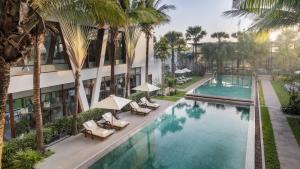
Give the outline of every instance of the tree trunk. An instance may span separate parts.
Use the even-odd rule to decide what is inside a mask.
[[[164,83],[165,79],[164,72],[164,61],[162,58],[161,62],[162,60],[162,66],[161,71],[162,69],[162,76],[161,74],[162,78],[161,83],[162,85],[161,90],[162,88],[162,95],[164,95]]]
[[[77,117],[79,105],[79,85],[80,85],[79,81],[80,77],[80,73],[79,70],[76,70],[75,73],[75,101],[74,99],[75,103],[75,111],[73,113],[72,128],[72,134],[75,135],[78,133],[77,124]]]
[[[37,151],[41,152],[39,153],[44,153],[44,147],[43,128],[43,121],[42,116],[41,105],[40,81],[41,63],[41,54],[40,47],[43,42],[43,38],[44,34],[39,34],[41,35],[37,35],[35,50],[34,70],[33,79],[33,98],[34,106],[36,130],[36,139]]]
[[[127,63],[127,71],[125,83],[125,98],[128,98],[129,94],[130,87],[130,83],[131,69],[130,63],[129,62],[128,64],[129,60],[128,58]]]
[[[111,43],[110,52],[111,74],[110,91],[111,91],[110,93],[111,95],[115,95],[116,94],[115,89],[115,59],[117,43],[118,29],[116,28],[112,28],[111,31]]]
[[[174,72],[175,74],[175,50],[173,46],[171,50],[172,50],[171,66],[172,76],[174,77],[175,76]]]
[[[149,62],[149,48],[150,36],[148,35],[146,35],[146,58],[145,73],[145,81],[147,84],[148,80],[148,76]]]
[[[5,121],[5,117],[6,105],[7,95],[10,79],[10,65],[6,63],[2,56],[0,56],[0,95],[0,169],[2,165],[2,159],[3,143],[4,131]]]
[[[10,120],[11,136],[13,138],[17,137],[16,136],[15,122],[14,115],[14,110],[13,99],[13,95],[11,94],[9,94],[9,106]]]

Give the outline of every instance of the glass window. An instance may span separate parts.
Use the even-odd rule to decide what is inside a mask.
[[[83,83],[85,90],[86,96],[89,104],[91,104],[91,101],[93,89],[95,83],[95,79],[90,79],[92,80],[87,80],[83,81]]]
[[[130,89],[131,89],[137,86],[141,85],[141,68],[133,68],[131,71],[130,85]],[[135,93],[136,92],[135,90],[131,90],[131,93]]]
[[[126,64],[126,55],[125,40],[124,33],[120,32],[117,38],[117,44],[115,52],[116,52],[115,61],[115,63],[116,65],[121,64]],[[110,63],[110,46],[111,46],[110,37],[109,39],[107,45],[107,46],[105,54],[105,65],[109,65]],[[109,32],[109,34],[109,38],[111,35]]]

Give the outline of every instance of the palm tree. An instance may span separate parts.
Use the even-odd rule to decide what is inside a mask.
[[[207,32],[204,30],[203,30],[201,26],[190,26],[186,31],[186,38],[188,41],[192,41],[193,43],[193,52],[194,62],[197,61],[197,55],[198,55],[197,51],[197,47],[198,43],[203,37],[207,35]]]
[[[43,17],[52,16],[56,18],[60,24],[67,46],[67,51],[72,62],[74,76],[75,78],[75,111],[73,112],[72,129],[72,134],[74,135],[78,133],[77,126],[77,118],[79,103],[79,86],[80,72],[84,63],[87,54],[87,50],[91,41],[95,36],[93,35],[97,28],[106,24],[114,25],[124,23],[125,19],[124,14],[120,9],[118,5],[115,1],[111,0],[100,0],[96,1],[92,0],[78,1],[68,0],[62,1],[58,0],[48,1],[44,0],[44,2],[37,4],[40,11],[46,11]]]
[[[165,78],[164,74],[165,72],[164,67],[165,69],[165,64],[164,64],[166,59],[170,56],[170,51],[169,49],[167,40],[165,38],[161,38],[159,41],[154,44],[154,55],[155,57],[160,59],[162,63],[162,91],[164,91],[164,82]]]
[[[262,31],[267,30],[296,25],[300,23],[300,5],[299,1],[291,0],[246,0],[238,7],[239,8],[224,12],[224,15],[232,17],[252,15],[253,14],[257,16],[253,24],[250,29]]]
[[[218,45],[220,50],[217,50],[222,53],[217,53],[217,63],[218,71],[222,71],[223,69],[223,56],[220,56],[222,55],[220,54],[225,52],[224,44],[220,43],[222,42],[222,39],[226,39],[230,37],[229,36],[227,33],[223,32],[216,32],[211,35],[212,38],[216,38],[218,41]]]
[[[182,38],[178,40],[177,45],[178,61],[181,65],[182,66],[183,66],[183,62],[184,58],[186,55],[182,53],[188,50],[187,45],[187,41],[186,43],[185,39]],[[180,63],[179,61],[180,59]]]
[[[140,37],[141,33],[140,27],[136,24],[130,24],[125,27],[125,33],[126,51],[127,69],[126,79],[125,86],[125,97],[127,98],[128,96],[130,84],[131,70],[133,62],[135,58],[135,52],[136,46]]]
[[[41,106],[41,102],[40,97],[41,99],[40,81],[41,63],[40,65],[41,59],[41,46],[44,42],[44,32],[45,30],[40,24],[36,26],[35,45],[34,65],[33,84],[33,98],[34,108],[35,118],[36,138],[36,144],[37,150],[41,153],[45,152],[44,151],[44,147],[43,128],[43,123]]]
[[[3,134],[4,131],[6,102],[9,83],[10,81],[10,71],[11,65],[17,63],[20,59],[25,57],[29,55],[32,45],[32,36],[31,32],[30,32],[35,25],[32,21],[38,21],[38,16],[30,6],[29,2],[22,2],[22,8],[20,8],[21,1],[2,0],[0,3],[0,28],[1,26],[0,35],[0,92],[0,169],[2,162]],[[31,19],[27,19],[30,15]]]
[[[178,43],[183,36],[181,32],[171,31],[167,33],[164,36],[164,37],[167,41],[171,49],[171,71],[173,76],[174,76],[175,68],[175,50],[178,45]]]
[[[145,75],[145,79],[146,83],[148,80],[148,76],[149,58],[149,47],[150,39],[152,36],[153,31],[154,27],[162,24],[167,23],[170,21],[170,18],[167,13],[170,10],[174,10],[175,8],[175,6],[173,5],[169,5],[165,4],[161,5],[162,1],[163,0],[143,0],[144,2],[145,8],[150,9],[152,10],[155,16],[152,20],[149,20],[145,22],[142,22],[140,23],[142,30],[144,33],[146,37],[146,58]]]
[[[219,41],[217,42],[221,42],[223,38],[224,39],[228,39],[229,37],[229,35],[227,33],[223,32],[216,32],[212,34],[211,37],[214,38],[215,38]]]
[[[114,69],[115,66],[116,48],[119,42],[118,37],[120,33],[119,28],[123,26],[127,26],[125,24],[129,25],[131,23],[135,23],[144,22],[148,21],[149,18],[153,18],[153,11],[144,7],[143,6],[142,1],[130,0],[116,0],[117,3],[120,9],[122,10],[126,17],[126,23],[117,24],[113,25],[110,26],[111,35],[110,36],[110,41],[111,45],[110,46],[110,50],[109,55],[110,53],[111,69],[111,87],[110,85],[111,90],[111,94],[115,94],[115,73]]]

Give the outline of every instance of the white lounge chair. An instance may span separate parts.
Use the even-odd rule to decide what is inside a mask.
[[[89,120],[91,121],[84,122],[83,124],[85,136],[88,134],[92,136],[92,140],[94,137],[95,136],[99,137],[103,139],[108,137],[109,136],[114,133],[114,130],[110,130],[101,128],[98,126],[94,120]]]
[[[105,121],[112,127],[114,128],[121,129],[127,126],[128,124],[129,126],[129,122],[121,120],[116,119],[111,113],[112,112],[109,112],[102,115],[102,116]]]
[[[134,101],[130,103],[130,105],[132,112],[134,112],[138,114],[141,114],[146,115],[150,113],[151,111],[151,109],[145,108],[140,107],[135,101]]]
[[[144,97],[140,99],[141,103],[147,107],[151,108],[152,109],[156,109],[160,107],[160,105],[156,103],[152,103],[145,97]]]

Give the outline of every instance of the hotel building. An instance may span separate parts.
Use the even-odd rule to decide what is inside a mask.
[[[48,32],[46,34],[44,46],[42,46],[40,83],[41,89],[41,100],[43,119],[44,124],[54,121],[64,116],[71,115],[75,108],[74,97],[75,93],[74,88],[74,77],[70,60],[66,51],[66,46],[63,40],[63,36],[61,32],[54,35]],[[108,29],[99,29],[96,36],[91,42],[88,51],[84,66],[81,72],[80,81],[80,104],[79,111],[85,111],[90,109],[93,104],[110,95],[110,72],[111,70],[109,52],[109,47],[111,43],[109,40],[110,32]],[[5,132],[5,140],[10,139],[15,133],[19,135],[28,131],[34,128],[34,113],[32,97],[33,95],[33,69],[34,57],[30,57],[24,59],[11,69],[11,78],[8,93]],[[118,37],[118,43],[116,51],[115,70],[115,87],[116,95],[124,98],[125,90],[125,75],[127,70],[124,34],[121,30]],[[143,33],[138,43],[135,54],[136,56],[131,70],[130,89],[145,82],[145,68],[146,40]],[[160,83],[161,79],[161,63],[159,59],[154,58],[153,45],[153,39],[150,40],[149,63],[149,71],[148,75],[149,82],[156,84]],[[11,127],[10,120],[15,122],[14,127]],[[11,118],[10,114],[15,114]],[[59,25],[56,26],[60,30]]]

